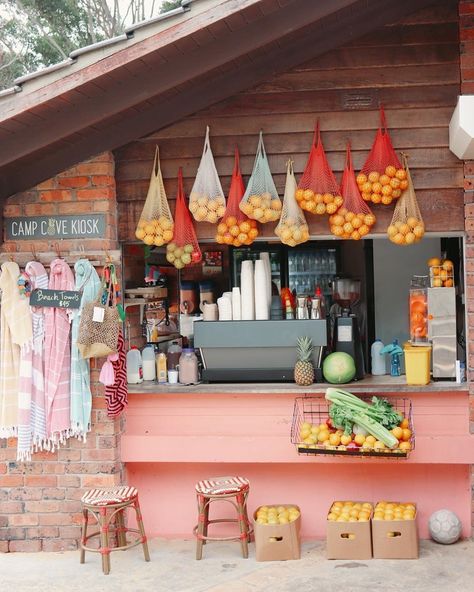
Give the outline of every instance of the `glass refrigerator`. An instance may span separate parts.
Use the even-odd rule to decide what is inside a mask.
[[[318,285],[329,303],[331,295],[331,280],[340,273],[341,263],[340,246],[332,242],[314,241],[305,243],[298,247],[291,247],[281,244],[258,242],[248,247],[232,248],[231,255],[231,269],[232,287],[240,285],[240,270],[242,261],[248,259],[255,260],[259,258],[262,251],[270,253],[272,280],[280,292],[282,287],[287,287],[299,294],[313,295]]]

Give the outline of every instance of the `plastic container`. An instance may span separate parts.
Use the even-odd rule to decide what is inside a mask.
[[[142,352],[143,381],[152,381],[156,379],[155,351],[153,346],[146,346],[142,351]]]
[[[384,344],[380,339],[376,339],[371,346],[371,362],[372,374],[377,376],[386,374],[386,364],[385,355],[381,353],[382,349],[384,348]]]
[[[167,364],[168,370],[177,368],[182,351],[182,349],[178,342],[174,341],[170,345],[168,349],[167,356]]]
[[[126,359],[127,365],[127,384],[138,384],[143,382],[143,372],[142,357],[140,352],[137,347],[133,346],[127,353]]]
[[[198,361],[193,348],[184,348],[179,360],[179,382],[182,384],[194,384],[199,381],[198,368]]]
[[[406,381],[410,385],[427,385],[430,381],[431,350],[431,346],[414,346],[407,342],[404,345]]]
[[[428,343],[428,327],[427,296],[428,276],[412,276],[409,298],[409,313],[410,339],[412,343]]]

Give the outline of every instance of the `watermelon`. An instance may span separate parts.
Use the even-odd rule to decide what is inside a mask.
[[[335,384],[340,384],[347,383],[354,379],[356,373],[356,369],[354,359],[348,354],[344,352],[334,352],[327,356],[323,363],[323,376],[328,383]]]

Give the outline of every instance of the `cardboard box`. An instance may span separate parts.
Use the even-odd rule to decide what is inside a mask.
[[[326,540],[327,546],[326,553],[328,559],[346,559],[363,560],[372,558],[372,545],[370,519],[368,521],[356,522],[347,522],[327,521],[327,536]],[[358,502],[362,504],[368,502]]]
[[[419,555],[419,544],[417,524],[417,514],[415,513],[415,520],[372,520],[372,529],[373,557],[380,559],[418,559]]]
[[[254,538],[255,538],[256,558],[257,561],[276,561],[300,559],[301,553],[301,542],[300,537],[301,519],[301,515],[295,520],[286,524],[260,524],[256,522],[256,515],[259,509],[258,507],[253,516]],[[300,512],[300,508],[295,504],[270,504],[273,506],[295,506]]]

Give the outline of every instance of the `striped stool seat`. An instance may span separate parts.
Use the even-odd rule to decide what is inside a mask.
[[[129,486],[116,486],[118,487],[95,489],[87,491],[81,498],[82,503],[95,506],[105,506],[127,502],[128,502],[137,497],[138,493],[136,488]]]
[[[110,553],[116,551],[122,551],[138,545],[142,546],[146,562],[150,560],[148,546],[138,496],[137,488],[126,485],[89,490],[81,497],[82,509],[82,522],[80,552],[80,563],[85,563],[85,552],[88,551],[101,554],[103,574],[110,574]],[[129,508],[135,511],[137,529],[126,526],[125,512]],[[91,547],[87,542],[95,537],[99,538],[99,546]],[[89,523],[93,527],[95,522],[96,532],[89,532]],[[126,538],[129,533],[136,535],[130,540]]]
[[[199,481],[195,486],[197,493],[207,496],[226,495],[245,491],[249,489],[249,481],[243,477],[237,476],[233,476],[229,477],[217,477]]]

